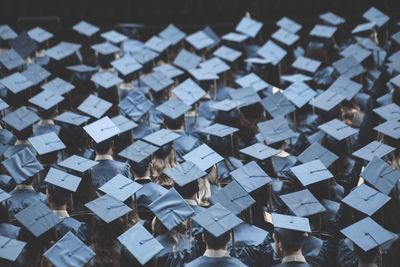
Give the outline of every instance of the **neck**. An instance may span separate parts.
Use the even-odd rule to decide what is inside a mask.
[[[15,145],[29,145],[30,144],[28,140],[16,140]]]
[[[16,185],[15,188],[17,190],[25,190],[23,189],[28,190],[34,190],[33,186],[31,185],[33,184],[26,184],[28,185],[22,184],[18,184],[20,185]]]
[[[112,154],[111,153],[101,154],[100,154],[96,152],[96,155],[95,160],[113,160]]]
[[[207,246],[206,245],[206,250],[204,254],[204,256],[209,257],[219,258],[220,257],[229,257],[229,253],[228,253],[226,245],[224,248],[218,249],[212,249]]]
[[[51,119],[41,119],[38,123],[38,125],[54,125],[54,121]]]
[[[290,256],[303,256],[301,249],[300,250],[293,252],[289,253],[285,252],[283,252],[283,257]]]

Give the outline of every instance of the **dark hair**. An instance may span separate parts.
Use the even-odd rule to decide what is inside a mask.
[[[174,187],[179,194],[185,199],[191,199],[199,190],[198,180],[195,180],[183,186],[179,186],[176,182],[174,185]]]
[[[377,247],[372,249],[368,251],[364,251],[356,245],[354,245],[354,250],[358,258],[361,259],[362,263],[368,264],[370,263],[374,263],[379,253],[379,248]]]
[[[39,113],[40,118],[45,119],[51,119],[55,117],[58,111],[57,106],[55,106],[47,110],[41,109],[38,110],[38,115]]]
[[[203,235],[208,248],[215,250],[223,249],[228,243],[231,237],[230,235],[230,231],[227,232],[218,237],[214,237],[213,235],[206,231],[204,231]]]
[[[304,239],[304,233],[302,232],[283,229],[279,228],[280,229],[275,229],[274,232],[276,239],[280,241],[285,249],[290,253],[297,251],[302,247]]]
[[[18,140],[27,140],[32,135],[33,131],[33,126],[31,125],[27,127],[20,131],[14,130],[12,130],[13,134],[15,135]]]
[[[98,153],[100,154],[104,154],[108,152],[111,147],[112,149],[113,143],[114,145],[113,138],[109,138],[99,143],[97,143],[93,141],[92,142],[93,149]]]
[[[149,157],[143,160],[139,163],[133,162],[135,161],[130,161],[130,164],[133,171],[136,175],[137,176],[144,176],[148,170],[151,162],[152,161],[152,157]]]
[[[164,116],[164,123],[165,125],[168,129],[177,130],[181,128],[184,122],[184,116],[181,116],[175,119],[172,119],[166,116]]]
[[[62,188],[53,185],[49,185],[48,188],[48,200],[56,205],[65,205],[69,201],[71,196],[71,192]]]

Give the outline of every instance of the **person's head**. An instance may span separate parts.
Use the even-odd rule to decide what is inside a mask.
[[[54,118],[57,115],[58,111],[57,106],[55,106],[47,110],[43,109],[39,109],[38,111],[38,115],[39,115],[41,119],[46,120],[50,120]]]
[[[379,247],[374,248],[366,252],[356,245],[354,245],[354,251],[357,256],[359,265],[360,264],[372,264],[377,262],[377,259],[379,255]]]
[[[198,180],[195,180],[183,186],[179,186],[176,182],[174,185],[174,187],[179,194],[185,199],[193,199],[193,198],[199,191],[199,184]]]
[[[31,125],[20,131],[14,130],[12,131],[15,136],[18,140],[26,140],[30,137],[32,136],[33,132],[33,126]]]
[[[102,154],[100,155],[109,154],[111,155],[112,153],[114,142],[112,138],[110,138],[98,143],[97,143],[93,141],[92,142],[93,149],[95,150],[97,154]]]
[[[282,140],[284,141],[281,141],[267,145],[275,149],[280,150],[284,150],[286,146],[286,141]]]
[[[306,235],[302,232],[279,228],[275,228],[273,235],[273,239],[274,239],[277,251],[278,256],[282,257],[299,253],[301,253],[301,249],[305,236]]]
[[[186,221],[185,221],[177,226],[173,229],[169,231],[162,223],[157,217],[154,217],[151,225],[152,231],[155,236],[164,235],[168,236],[176,245],[181,240],[187,231],[188,230],[187,223]]]
[[[47,189],[47,200],[50,207],[54,209],[59,209],[64,206],[66,206],[71,197],[71,192],[62,188],[53,185],[49,185]]]
[[[227,232],[223,234],[218,237],[215,237],[207,231],[204,231],[203,235],[203,239],[208,249],[217,250],[226,249],[227,245],[231,238],[231,234],[230,231]]]
[[[139,177],[150,176],[150,170],[152,159],[152,157],[150,156],[140,162],[138,162],[130,161],[131,170],[134,177]]]

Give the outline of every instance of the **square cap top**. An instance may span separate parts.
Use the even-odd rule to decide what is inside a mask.
[[[368,251],[376,247],[378,247],[392,239],[393,239],[393,234],[388,231],[381,226],[369,217],[367,217],[341,230],[342,235],[343,234],[353,242],[364,251]]]
[[[122,202],[133,196],[136,192],[142,188],[143,186],[128,178],[120,174],[118,174],[115,176],[99,188],[100,191],[104,192],[104,193],[112,196]]]
[[[148,99],[147,99],[145,95],[137,91],[133,91],[120,102],[119,106],[121,110],[124,114],[130,118],[135,121],[139,121],[141,117],[149,111],[153,106],[152,102]]]
[[[285,17],[283,17],[276,23],[279,27],[284,29],[288,31],[293,33],[297,33],[302,27],[301,25],[289,18]]]
[[[205,171],[214,165],[223,160],[223,157],[222,157],[208,146],[205,144],[203,144],[200,146],[188,153],[184,156],[183,157],[186,161],[190,161],[196,164],[201,170]]]
[[[112,118],[111,117],[112,122],[119,128],[120,132],[120,133],[124,133],[133,129],[134,127],[135,129],[138,125],[133,121],[127,118],[122,115],[118,115]]]
[[[72,91],[76,87],[72,84],[67,82],[60,78],[57,77],[45,84],[41,87],[43,90],[62,95],[66,94]]]
[[[33,63],[34,64],[28,64],[27,67],[21,74],[31,81],[33,85],[37,85],[42,82],[44,81],[51,76],[51,73],[41,66],[37,64]]]
[[[12,28],[7,25],[0,25],[0,39],[3,40],[10,40],[16,38],[18,36]]]
[[[118,44],[126,40],[128,40],[128,37],[114,30],[110,30],[112,31],[105,32],[101,34],[101,37],[115,44]]]
[[[0,83],[9,90],[15,94],[19,93],[33,86],[33,83],[19,72],[16,72],[0,80]]]
[[[172,79],[182,75],[185,73],[183,71],[177,68],[170,64],[166,63],[164,64],[163,64],[153,68],[153,71],[157,72],[161,72],[163,75],[168,77]]]
[[[38,48],[38,44],[30,37],[26,31],[25,31],[20,34],[14,39],[9,42],[10,46],[23,58],[26,58],[32,55]]]
[[[256,92],[257,90],[257,92],[266,88],[269,86],[267,83],[254,73],[249,73],[251,74],[246,75],[235,80],[236,83],[242,87],[246,87],[251,86],[253,87]]]
[[[29,109],[25,107],[20,107],[20,108],[12,112],[7,114],[3,119],[4,123],[5,122],[13,128],[18,131],[21,131],[29,126],[30,126],[36,122],[40,119],[34,112]]]
[[[361,74],[365,72],[365,70],[363,66],[352,56],[346,56],[348,57],[343,57],[343,58],[336,61],[332,64],[335,70],[341,75],[346,77],[350,79]]]
[[[196,68],[201,61],[201,58],[195,54],[190,52],[183,48],[175,58],[173,62],[174,65],[184,70],[187,70]]]
[[[327,12],[327,13],[322,14],[318,17],[325,22],[334,26],[337,26],[342,24],[345,23],[345,19],[331,12]]]
[[[240,150],[240,153],[247,155],[258,160],[262,161],[271,157],[279,153],[279,150],[272,148],[261,143],[256,143],[252,145],[247,147]]]
[[[169,46],[171,46],[171,42],[166,39],[161,38],[157,36],[153,36],[143,45],[146,47],[159,53],[161,53],[168,49]]]
[[[302,184],[303,186],[307,186],[316,183],[329,179],[333,177],[333,175],[322,162],[318,159],[290,168],[290,169],[299,180]]]
[[[179,118],[185,114],[185,113],[191,109],[191,106],[187,105],[182,101],[178,99],[170,99],[162,104],[155,109],[159,111],[165,116],[171,119],[175,119]]]
[[[242,54],[242,53],[229,47],[225,46],[222,46],[220,47],[214,51],[213,56],[216,56],[228,62],[233,62],[239,58]]]
[[[287,54],[286,50],[285,50],[276,44],[272,41],[267,41],[257,52],[258,55],[266,59],[271,61],[271,64],[276,65],[280,63],[281,61]]]
[[[229,91],[229,94],[232,99],[236,101],[240,101],[243,103],[239,106],[242,107],[248,106],[262,101],[260,97],[252,86],[248,86],[250,87],[246,87],[233,90]]]
[[[9,194],[5,191],[1,189],[0,190],[0,203],[4,202],[6,200],[11,198],[11,195]]]
[[[396,150],[396,148],[382,143],[378,141],[375,140],[358,150],[351,154],[354,156],[365,160],[370,161],[376,156],[380,158],[381,158],[395,150]]]
[[[42,201],[38,200],[25,208],[15,215],[16,220],[21,223],[24,227],[36,237],[40,236],[57,225],[60,221],[59,217],[51,210],[42,202]]]
[[[143,138],[143,140],[147,141],[147,142],[155,145],[160,147],[173,141],[182,136],[170,130],[166,129],[161,129]]]
[[[207,175],[207,173],[199,168],[197,165],[190,161],[186,161],[172,168],[169,168],[164,170],[164,174],[168,176],[170,178],[181,187],[182,187],[194,181]]]
[[[361,177],[365,179],[368,183],[381,192],[387,195],[390,193],[400,178],[400,172],[393,168],[387,163],[383,160],[375,156],[368,164],[365,168],[361,174]]]
[[[304,82],[313,80],[312,79],[312,77],[299,73],[295,74],[287,75],[282,75],[281,78],[284,82],[285,81],[293,83]]]
[[[310,35],[313,36],[323,38],[332,38],[334,35],[337,29],[336,27],[329,26],[317,24],[317,25],[313,26],[315,27],[310,31]]]
[[[210,26],[207,26],[203,28],[202,31],[211,38],[214,42],[211,46],[211,48],[213,48],[217,45],[219,44],[220,40],[220,38],[218,34],[216,33],[215,32]]]
[[[116,60],[112,61],[111,64],[117,71],[123,75],[128,75],[132,73],[134,73],[142,69],[142,65],[137,62],[136,61],[134,58],[128,55],[126,56],[125,56]]]
[[[91,81],[95,83],[97,85],[103,88],[108,89],[119,84],[123,82],[123,80],[113,73],[108,71],[104,71],[106,72],[99,72],[95,73],[91,78]]]
[[[91,46],[91,48],[97,52],[97,53],[105,56],[108,55],[114,54],[119,52],[120,50],[120,48],[108,42],[104,42],[102,43],[96,44]]]
[[[278,91],[277,92],[268,96],[262,100],[262,104],[264,108],[273,118],[285,116],[290,113],[296,110],[296,108],[285,96],[285,95]]]
[[[64,123],[70,124],[76,126],[80,126],[85,123],[90,119],[90,117],[83,115],[74,113],[69,111],[65,111],[65,112],[61,114],[54,118],[57,121]]]
[[[268,145],[271,144],[281,141],[289,139],[294,136],[295,136],[295,132],[289,127],[288,123],[284,118],[280,117],[278,118],[274,118],[274,119],[258,123],[257,125],[259,129],[260,132]]]
[[[276,32],[272,34],[272,38],[281,43],[285,45],[290,47],[291,46],[299,40],[300,38],[298,35],[288,31],[282,28],[279,28]]]
[[[186,34],[174,25],[173,24],[169,24],[164,30],[159,33],[159,36],[165,40],[167,40],[173,45],[175,45],[181,41],[186,37]]]
[[[1,53],[0,56],[0,63],[8,70],[13,70],[19,67],[20,67],[26,63],[25,59],[23,59],[14,49],[10,49],[6,51]]]
[[[241,43],[247,40],[250,37],[247,35],[234,32],[230,32],[222,36],[222,39],[230,42]]]
[[[327,90],[328,91],[340,94],[346,96],[346,100],[349,101],[362,89],[362,85],[347,78],[343,76],[341,76],[336,80],[335,80]]]
[[[315,160],[320,160],[324,165],[327,168],[335,162],[339,157],[321,145],[317,142],[316,142],[314,143],[313,143],[298,156],[297,157],[297,158],[300,162],[305,163]]]
[[[113,104],[96,96],[92,94],[93,95],[89,95],[78,107],[78,110],[91,116],[97,119],[101,118],[111,107],[112,105]]]
[[[159,92],[165,89],[174,84],[174,80],[173,80],[167,76],[160,72],[153,72],[141,78],[143,82],[153,90],[156,92]]]
[[[131,55],[137,62],[143,65],[146,64],[150,63],[158,57],[159,55],[158,53],[152,50],[145,48],[143,48],[138,51],[132,52]]]
[[[387,121],[375,127],[374,130],[375,130],[385,135],[397,140],[400,139],[400,121],[396,120],[390,120],[392,121]]]
[[[173,93],[183,102],[187,105],[191,106],[192,105],[202,98],[202,97],[206,95],[206,92],[196,83],[191,79],[189,79],[191,78],[187,79],[183,82],[173,89]]]
[[[90,137],[97,143],[99,143],[103,141],[113,137],[119,134],[120,132],[119,128],[114,123],[110,118],[106,116],[84,127],[83,128]]]
[[[235,30],[240,33],[247,35],[253,38],[258,34],[261,29],[263,25],[264,24],[260,22],[250,18],[251,17],[243,17],[240,21]]]
[[[85,158],[75,155],[73,155],[58,163],[59,166],[81,173],[85,172],[93,167],[98,164],[98,162]]]
[[[308,218],[299,217],[287,215],[280,214],[276,213],[272,213],[272,218],[273,224],[275,228],[279,228],[296,231],[302,232],[306,232],[310,233],[311,231],[310,223]]]
[[[55,92],[44,90],[33,97],[29,99],[29,102],[44,110],[48,110],[52,108],[60,103],[64,100],[64,97],[59,94]]]
[[[58,61],[70,56],[76,52],[81,48],[81,45],[79,44],[72,43],[66,42],[62,42],[57,45],[52,47],[51,48],[46,50],[46,54],[51,58]]]
[[[238,131],[239,129],[225,125],[217,123],[214,124],[203,129],[200,131],[203,133],[222,138],[232,134]]]
[[[0,250],[0,258],[8,261],[15,262],[23,250],[26,245],[26,242],[24,242],[14,239],[3,236],[0,236],[0,245],[1,243]]]
[[[293,68],[300,70],[306,71],[310,73],[315,73],[318,69],[321,64],[321,62],[316,60],[304,57],[298,57],[292,65]]]
[[[241,212],[250,207],[255,203],[255,200],[244,190],[240,184],[235,181],[232,181],[222,189],[212,195],[210,199],[211,203],[215,204],[218,203],[231,212],[236,215],[240,214]]]
[[[68,232],[49,249],[42,255],[55,266],[60,267],[66,267],[71,266],[82,267],[86,265],[96,254],[78,238],[72,232]]]
[[[391,40],[395,41],[397,44],[400,44],[400,31],[397,32],[391,36]]]
[[[85,207],[93,212],[102,220],[107,223],[109,223],[126,214],[133,210],[119,200],[110,195],[106,194],[92,201],[85,204]]]
[[[223,111],[228,112],[235,109],[239,108],[244,102],[237,100],[226,99],[221,101],[213,103],[210,107],[219,111]]]
[[[263,186],[272,182],[272,180],[254,160],[244,165],[231,172],[230,174],[240,185],[246,192],[250,193]]]
[[[213,57],[213,58],[207,60],[199,64],[200,68],[205,69],[208,71],[209,71],[218,75],[227,71],[230,70],[230,66],[228,65],[222,60],[217,57]]]
[[[54,168],[51,167],[48,172],[46,176],[44,181],[48,183],[52,184],[56,186],[67,190],[72,192],[76,192],[82,179],[79,177],[66,172],[58,169]]]
[[[400,88],[400,74],[399,74],[394,77],[395,78],[390,79],[390,82],[392,85],[397,87]]]
[[[151,155],[159,149],[155,146],[151,144],[138,140],[126,148],[118,154],[120,156],[134,162],[139,163],[151,156],[153,156]]]
[[[35,149],[39,155],[41,155],[60,150],[64,149],[66,147],[59,137],[58,137],[56,133],[52,132],[50,132],[45,134],[28,138],[29,141]]]
[[[35,41],[39,43],[42,43],[47,41],[53,37],[53,34],[39,27],[36,27],[28,31],[28,35]]]
[[[371,51],[368,50],[363,48],[356,44],[351,44],[342,51],[339,54],[345,57],[351,56],[355,58],[359,63],[361,63],[372,54]]]
[[[218,237],[227,232],[231,230],[235,227],[242,223],[243,221],[221,205],[217,203],[192,218],[194,221],[215,237]]]
[[[1,111],[8,108],[9,106],[7,102],[6,102],[2,99],[0,99],[0,111]]]
[[[331,136],[337,140],[342,140],[359,132],[358,131],[358,130],[353,128],[350,126],[337,119],[334,119],[330,121],[318,126],[319,129]]]
[[[337,89],[330,91],[326,90],[310,101],[310,104],[322,110],[326,111],[330,111],[346,99],[346,95],[344,95],[338,92],[335,92]]]
[[[189,70],[189,72],[194,79],[199,82],[204,81],[214,81],[219,79],[219,76],[214,72],[213,71],[215,70],[212,70],[204,68],[196,68],[198,69],[193,69]]]
[[[369,216],[371,216],[386,204],[391,198],[384,194],[370,187],[365,184],[361,184],[350,192],[346,197],[342,199],[342,202],[355,209]]]
[[[363,15],[364,18],[371,22],[374,22],[378,27],[382,27],[384,25],[388,22],[390,18],[385,14],[378,9],[374,7],[370,7]]]
[[[81,21],[73,26],[73,30],[88,37],[90,37],[97,33],[99,30],[99,28],[85,21]]]
[[[201,50],[211,46],[214,44],[214,40],[205,33],[202,31],[198,31],[190,35],[188,35],[185,39],[186,41],[197,50]]]
[[[194,211],[174,188],[172,188],[149,204],[149,208],[166,228],[170,231],[185,221],[189,217],[194,214]]]
[[[135,225],[118,237],[119,242],[126,247],[128,251],[132,254],[141,265],[144,265],[165,248],[159,243],[155,237],[150,234],[142,224],[136,223]]]
[[[299,217],[306,217],[324,212],[326,210],[322,204],[316,199],[308,189],[303,190],[283,195],[280,195],[281,200],[286,204],[292,213]]]
[[[375,31],[376,23],[377,22],[366,22],[368,23],[363,23],[358,25],[352,30],[352,34],[356,34],[365,32],[374,31]]]
[[[385,106],[373,109],[374,112],[376,113],[381,117],[386,120],[399,120],[400,118],[400,106],[394,103],[390,103],[392,104],[385,105]]]
[[[283,95],[289,100],[297,107],[300,108],[307,104],[309,101],[317,95],[317,93],[311,88],[306,84],[302,82],[294,82],[287,88],[283,91]]]

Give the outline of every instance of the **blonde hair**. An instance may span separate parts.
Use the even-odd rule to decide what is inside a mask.
[[[211,170],[205,177],[198,179],[199,189],[196,199],[200,206],[208,206],[210,205],[209,200],[211,196],[211,185],[215,185],[219,186],[217,175],[217,170],[216,165],[214,165]]]
[[[161,222],[157,217],[154,217],[151,224],[153,234],[156,236],[162,235],[166,235],[173,243],[172,250],[175,252],[180,240],[186,238],[185,235],[186,232],[188,227],[187,224],[187,220],[186,220],[170,231],[167,230],[167,229]]]
[[[167,187],[171,187],[174,185],[173,181],[166,176],[163,172],[166,169],[174,167],[177,165],[176,154],[175,149],[173,146],[172,148],[168,155],[164,158],[160,158],[156,156],[153,157],[151,167],[153,182]]]

